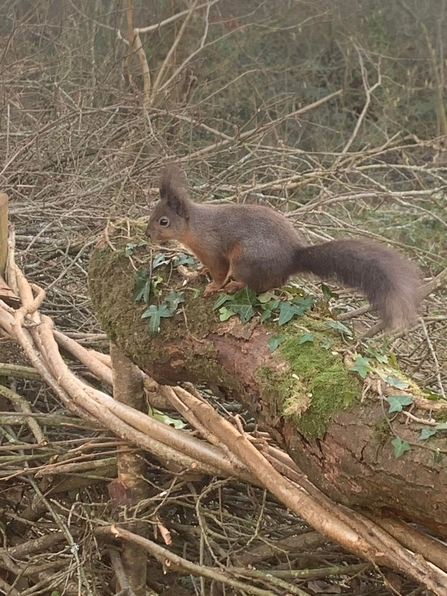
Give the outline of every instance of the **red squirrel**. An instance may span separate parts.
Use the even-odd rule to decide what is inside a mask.
[[[189,197],[185,176],[177,165],[169,164],[163,170],[160,181],[160,201],[156,204],[145,233],[154,241],[176,240],[186,246],[200,261],[209,272],[213,280],[206,288],[205,296],[222,289],[230,293],[247,286],[259,293],[284,285],[290,276],[297,273],[312,273],[323,279],[334,278],[344,285],[361,290],[379,313],[387,327],[396,328],[408,327],[416,319],[419,302],[420,273],[418,268],[396,251],[370,241],[361,239],[339,239],[312,246],[303,245],[292,223],[281,214],[268,207],[241,204],[212,205],[195,203]]]

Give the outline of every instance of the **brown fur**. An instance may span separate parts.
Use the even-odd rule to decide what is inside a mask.
[[[346,286],[360,289],[379,312],[388,327],[406,327],[415,320],[420,299],[419,295],[420,273],[416,266],[395,251],[373,242],[357,239],[336,240],[313,246],[304,246],[292,224],[282,215],[269,208],[250,205],[206,205],[194,203],[189,197],[184,176],[177,166],[170,164],[164,169],[160,182],[160,200],[150,218],[146,232],[153,240],[177,239],[191,250],[209,271],[214,281],[206,289],[207,295],[222,288],[230,292],[247,285],[258,293],[283,285],[293,273],[313,273],[324,279],[335,278]],[[229,282],[230,275],[234,280]]]

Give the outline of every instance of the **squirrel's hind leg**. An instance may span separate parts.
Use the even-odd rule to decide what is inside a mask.
[[[236,282],[229,282],[236,284],[231,287],[232,292],[247,286],[258,294],[262,293],[272,288],[279,287],[284,284],[287,278],[283,275],[278,274],[278,272],[272,271],[261,264],[255,259],[249,260],[245,258],[231,263],[231,275]],[[229,291],[228,286],[231,284],[227,284],[224,290]]]
[[[244,288],[247,284],[243,282],[233,280],[229,282],[222,288],[225,292],[226,292],[231,294],[236,292],[239,290]]]
[[[210,295],[218,291],[224,287],[228,279],[229,275],[229,265],[228,261],[222,260],[218,261],[214,260],[210,267],[211,261],[207,259],[202,259],[202,263],[209,272],[213,280],[211,283],[206,286],[204,293],[205,297]]]

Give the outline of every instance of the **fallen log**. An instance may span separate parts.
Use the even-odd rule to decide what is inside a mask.
[[[447,511],[443,505],[443,496],[447,488],[447,474],[442,457],[446,447],[441,425],[447,408],[443,402],[427,401],[419,388],[390,365],[377,362],[370,364],[365,382],[352,366],[360,370],[355,345],[311,312],[280,327],[273,317],[261,323],[262,309],[245,324],[235,315],[225,320],[229,309],[222,303],[223,312],[213,308],[216,299],[203,297],[202,292],[206,282],[178,266],[186,257],[145,244],[142,225],[129,230],[125,226],[109,230],[92,255],[89,272],[90,294],[104,330],[122,351],[143,370],[161,384],[172,385],[186,382],[209,387],[217,393],[230,394],[253,412],[258,422],[291,456],[308,478],[330,498],[346,506],[380,517],[396,518],[421,524],[447,537]],[[135,282],[144,266],[148,270],[147,287],[139,292],[150,294],[148,304],[135,301]],[[388,398],[404,404],[406,399],[411,400],[411,411],[390,411]],[[243,316],[251,304],[232,305]],[[176,308],[171,311],[168,306],[176,301]],[[281,345],[272,352],[280,337]],[[421,429],[429,430],[421,437]]]

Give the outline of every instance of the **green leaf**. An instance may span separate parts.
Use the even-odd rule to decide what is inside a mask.
[[[332,298],[336,298],[336,300],[339,296],[338,294],[333,292],[325,283],[321,283],[321,288],[323,295],[326,300],[330,300]]]
[[[275,291],[268,291],[258,295],[258,300],[261,304],[265,304],[270,302],[274,299],[275,295]]]
[[[166,318],[174,316],[167,304],[161,304],[160,306],[150,305],[142,315],[141,317],[142,319],[149,318],[149,327],[151,335],[155,335],[159,332],[161,320],[161,318]]]
[[[379,363],[383,364],[387,364],[388,362],[388,355],[383,353],[380,351],[367,344],[365,344],[365,353],[370,356],[376,359]]]
[[[196,259],[191,255],[181,252],[173,258],[173,264],[176,268],[177,267],[181,265],[194,265],[198,264]]]
[[[435,426],[436,431],[441,430],[447,430],[447,423],[443,422],[445,423],[440,423]]]
[[[242,304],[238,305],[236,304],[232,304],[231,309],[235,314],[239,314],[241,322],[244,324],[248,322],[256,313],[255,309],[250,305],[246,305]]]
[[[392,446],[393,444],[394,450],[394,454],[396,458],[400,457],[405,452],[410,450],[411,448],[408,442],[403,440],[399,437],[397,437],[391,441]]]
[[[147,245],[147,241],[141,241],[138,243],[127,243],[125,249],[125,253],[124,253],[126,257],[130,257],[133,253],[133,250],[136,248]]]
[[[152,278],[150,286],[150,292],[156,297],[159,293],[158,287],[161,282],[163,282],[163,278],[161,276],[157,276]],[[148,298],[147,301],[145,298],[145,302],[147,303],[149,302]],[[149,294],[148,297],[149,299]]]
[[[268,338],[267,341],[268,347],[269,345],[270,352],[274,352],[285,340],[285,336],[281,334],[277,334]]]
[[[432,427],[424,427],[421,431],[419,438],[421,440],[425,440],[436,434],[437,431]]]
[[[156,253],[152,261],[152,269],[155,269],[160,266],[168,264],[171,262],[171,258],[168,258],[165,253]]]
[[[404,389],[408,387],[408,382],[402,380],[394,377],[388,376],[384,377],[382,377],[385,382],[393,387],[400,389]]]
[[[296,313],[295,307],[291,302],[287,301],[288,302],[281,302],[279,309],[279,316],[278,323],[280,326],[285,324],[291,320]]]
[[[231,310],[225,307],[221,307],[219,310],[219,318],[221,322],[228,320],[228,319],[236,314]]]
[[[215,310],[219,308],[225,303],[231,300],[233,300],[234,296],[226,293],[222,293],[224,294],[220,294],[213,306],[213,310]]]
[[[307,311],[311,309],[316,299],[312,296],[308,296],[304,298],[295,298],[292,300],[292,304],[294,304],[297,308],[298,309],[297,314],[301,316],[303,314]]]
[[[150,294],[151,286],[151,281],[148,277],[148,272],[146,268],[142,268],[134,272],[134,283],[133,300],[137,302],[143,299],[145,303],[148,303]]]
[[[327,320],[326,322],[325,320],[325,325],[337,331],[350,337],[353,335],[351,329],[342,323],[343,322],[337,321]]]
[[[389,409],[389,413],[399,412],[402,411],[403,407],[413,404],[413,396],[408,394],[403,395],[394,395],[387,397],[387,401],[390,407]]]
[[[297,295],[303,297],[305,294],[304,290],[300,287],[299,286],[290,284],[290,285],[283,286],[281,289],[289,294],[296,296]]]
[[[261,308],[263,309],[263,312],[261,316],[260,322],[263,322],[268,319],[273,315],[273,311],[275,311],[278,307],[280,303],[281,302],[277,299],[275,300],[271,300],[267,303],[261,304]]]
[[[331,349],[332,347],[333,342],[331,338],[328,338],[326,337],[322,339],[321,344],[322,347],[327,350]]]
[[[399,369],[399,363],[396,354],[392,353],[394,352],[389,352],[388,355],[388,364],[393,368],[397,370]]]
[[[227,309],[240,316],[241,322],[244,324],[248,322],[256,313],[256,312],[253,306],[257,303],[257,297],[254,291],[246,287],[234,294],[231,301],[227,305]]]
[[[272,310],[266,309],[265,309],[262,314],[260,320],[261,323],[265,321],[270,318],[273,314]]]
[[[234,301],[236,303],[249,304],[254,305],[258,302],[256,292],[248,287],[244,287],[244,288],[238,291],[233,295]]]
[[[174,427],[175,428],[180,430],[186,428],[187,425],[181,420],[173,418],[154,408],[150,408],[149,415],[153,418],[163,423]]]
[[[303,344],[309,342],[314,342],[314,336],[312,333],[308,332],[304,334],[303,335],[299,340],[298,344]]]
[[[354,364],[347,370],[351,371],[356,372],[364,379],[366,377],[367,373],[371,371],[372,369],[369,359],[364,357],[360,355],[357,355]]]
[[[171,291],[166,295],[165,300],[168,304],[171,311],[172,312],[174,313],[177,309],[179,305],[180,304],[185,302],[184,294],[182,291],[180,292]]]
[[[440,451],[436,451],[433,453],[433,457],[434,463],[440,463],[442,459],[442,454]]]
[[[284,301],[280,302],[279,309],[279,314],[278,323],[280,326],[285,324],[291,320],[295,316],[301,316],[310,308],[313,303],[313,297],[309,297],[305,299],[298,298],[291,301]]]

